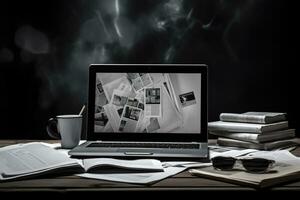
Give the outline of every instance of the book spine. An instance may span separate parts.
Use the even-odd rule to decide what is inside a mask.
[[[280,122],[276,123],[276,126],[275,124],[263,127],[261,129],[262,132],[269,132],[277,130],[280,130],[288,128],[288,121],[283,121],[285,122]]]
[[[242,114],[228,113],[223,113],[221,114],[220,115],[220,120],[222,121],[237,122],[254,123],[264,124],[266,123],[265,118],[264,116],[258,116]]]
[[[259,134],[249,133],[238,133],[222,132],[210,132],[210,134],[211,134],[222,137],[234,139],[248,142],[259,143]]]
[[[287,130],[281,131],[266,133],[268,134],[264,134],[244,133],[239,133],[223,132],[209,131],[210,134],[222,137],[227,138],[238,140],[255,143],[260,143],[274,141],[282,139],[287,139],[295,137],[295,129],[291,129]]]
[[[217,144],[221,146],[237,147],[241,148],[256,149],[261,150],[265,150],[264,146],[261,144],[245,142],[241,141],[228,139],[224,138],[218,138],[217,140]]]
[[[242,123],[237,126],[236,123],[232,123],[232,124],[229,122],[225,124],[224,123],[222,124],[208,123],[208,130],[211,131],[220,131],[233,132],[237,132],[254,133],[262,133],[262,131],[261,126],[247,126],[246,124],[242,124]]]
[[[285,134],[279,135],[281,134],[273,135],[271,138],[265,135],[259,135],[258,140],[257,138],[258,142],[262,143],[263,142],[269,142],[278,140],[287,139],[294,138],[295,136],[295,134],[291,133],[287,133],[289,134]]]

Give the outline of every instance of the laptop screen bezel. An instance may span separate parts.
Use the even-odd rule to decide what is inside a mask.
[[[89,68],[89,81],[88,102],[87,111],[88,115],[87,122],[87,140],[92,141],[149,141],[156,142],[154,141],[163,142],[207,142],[207,65],[203,64],[92,64]],[[94,133],[94,119],[96,76],[97,73],[125,73],[130,73],[201,73],[201,118],[199,123],[201,123],[200,133],[158,133],[154,134],[144,133],[124,133],[120,134],[111,132],[104,133]]]

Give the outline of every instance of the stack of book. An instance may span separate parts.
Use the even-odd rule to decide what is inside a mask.
[[[217,144],[221,146],[225,146],[256,149],[263,150],[271,150],[291,147],[299,144],[299,140],[295,136],[295,129],[290,129],[288,124],[287,117],[285,113],[257,112],[247,112],[242,114],[230,113],[224,113],[220,114],[220,121],[212,122],[208,123],[208,129],[210,134],[218,136]]]

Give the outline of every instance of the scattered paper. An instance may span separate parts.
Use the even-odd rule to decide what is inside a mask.
[[[107,132],[125,132],[148,133],[154,133],[158,132],[167,133],[183,126],[183,119],[177,104],[176,98],[172,88],[172,85],[167,75],[159,73],[121,73],[117,75],[116,73],[106,73],[102,74],[97,74],[96,85],[96,93],[94,126],[94,130],[96,133]]]
[[[161,88],[146,88],[145,91],[145,116],[148,117],[161,117],[161,103],[162,105],[161,96],[162,98],[161,92]]]
[[[138,184],[152,184],[156,182],[184,171],[187,168],[181,167],[170,167],[164,169],[164,172],[144,173],[123,173],[115,174],[117,173],[111,174],[90,174],[92,173],[78,174],[77,176],[83,177],[85,178],[98,179],[103,180],[120,182]]]
[[[300,176],[300,168],[299,170],[300,162],[300,158],[293,155],[287,150],[267,151],[258,151],[258,150],[251,152],[251,150],[240,151],[240,154],[234,152],[235,151],[221,153],[222,156],[227,155],[235,157],[244,158],[263,158],[273,160],[275,161],[275,163],[270,170],[265,173],[261,173],[257,174],[248,172],[239,168],[233,170],[227,171],[217,170],[212,167],[206,167],[199,169],[194,169],[190,170],[190,173],[199,176],[221,180],[232,182],[239,184],[246,184],[250,186],[258,187],[262,188],[271,186],[277,184],[287,182],[294,180],[299,180]]]
[[[182,107],[186,107],[191,105],[196,104],[196,99],[194,93],[195,92],[190,92],[188,93],[187,93],[179,95],[180,100]]]
[[[125,173],[103,174],[90,174],[92,173],[79,174],[76,176],[87,178],[103,180],[121,182],[125,183],[140,184],[153,184],[166,178],[177,174],[189,168],[196,167],[202,167],[211,166],[211,163],[189,162],[163,162],[162,164],[164,167],[164,172],[142,173]]]

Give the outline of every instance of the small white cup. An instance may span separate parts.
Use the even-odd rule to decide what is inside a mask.
[[[82,124],[82,115],[59,115],[54,118],[49,119],[47,126],[47,131],[50,137],[51,137],[55,139],[60,139],[61,137],[61,147],[64,149],[70,149],[75,147],[79,144],[81,136]]]

